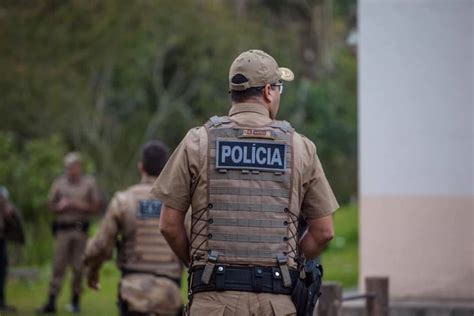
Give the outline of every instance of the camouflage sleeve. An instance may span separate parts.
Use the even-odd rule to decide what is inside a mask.
[[[85,259],[84,261],[88,268],[98,270],[104,262],[111,259],[119,231],[120,224],[123,214],[118,193],[112,199],[103,218],[95,236],[88,241],[85,253]]]

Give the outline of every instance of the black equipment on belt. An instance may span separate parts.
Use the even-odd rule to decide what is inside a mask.
[[[66,222],[60,222],[54,221],[51,226],[53,234],[54,235],[59,231],[66,231],[75,230],[83,232],[87,232],[89,228],[90,224],[88,221],[84,221]]]
[[[156,277],[162,278],[166,278],[174,282],[179,286],[177,287],[181,287],[181,278],[173,278],[167,275],[157,273],[148,271],[137,270],[133,269],[122,268],[121,271],[122,277],[124,277],[131,274],[147,274],[152,275]]]
[[[297,316],[312,316],[316,305],[316,303],[321,294],[320,290],[322,282],[323,270],[322,266],[315,261],[317,260],[309,260],[305,262],[300,273],[305,275],[304,279],[301,278],[296,281],[292,295],[292,300],[297,310]]]
[[[300,277],[294,286],[294,289],[292,295],[292,300],[297,310],[297,316],[312,316],[316,305],[316,303],[321,294],[321,289],[323,273],[323,268],[319,261],[319,257],[311,260],[307,260],[303,257],[299,257],[297,260],[298,264],[298,269],[300,273]],[[308,225],[303,217],[299,217],[298,224],[298,238],[299,240],[307,229]]]
[[[214,271],[207,285],[202,280],[202,276],[204,271],[204,267],[199,267],[191,269],[191,294],[207,291],[221,291],[228,290],[254,292],[262,292],[276,294],[282,294],[291,295],[295,283],[298,277],[298,271],[294,269],[289,269],[292,285],[286,288],[283,283],[280,267],[259,267],[261,266],[250,267],[232,266],[216,264]]]

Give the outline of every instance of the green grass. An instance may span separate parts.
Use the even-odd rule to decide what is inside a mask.
[[[359,262],[358,257],[358,211],[356,205],[350,205],[341,208],[335,213],[334,218],[335,236],[328,247],[324,252],[322,256],[322,261],[325,271],[324,281],[331,280],[341,282],[345,288],[349,288],[356,287],[358,280],[358,266]]]
[[[324,281],[332,280],[341,282],[346,289],[357,286],[358,270],[358,214],[356,205],[343,207],[336,212],[334,217],[335,237],[322,256],[322,260],[325,271]],[[38,279],[33,281],[10,279],[7,285],[7,302],[17,307],[19,311],[16,315],[35,315],[34,309],[45,302],[47,295],[49,278],[51,273],[50,266],[46,265],[39,270]],[[114,262],[109,262],[101,269],[101,290],[97,292],[84,287],[84,293],[81,304],[82,308],[82,315],[92,316],[111,315],[117,315],[116,303],[119,274]],[[58,316],[70,315],[66,310],[66,306],[69,302],[70,296],[70,279],[68,275],[64,283],[58,303]],[[184,274],[182,293],[184,300],[187,294],[186,276]]]
[[[116,306],[118,285],[120,274],[116,267],[114,262],[108,262],[102,267],[100,281],[101,288],[98,292],[85,287],[84,281],[84,291],[81,300],[81,315],[93,316],[108,315],[117,315],[118,311]],[[34,281],[29,281],[14,279],[9,280],[7,291],[7,302],[18,309],[17,315],[36,315],[34,311],[46,301],[47,295],[49,278],[51,274],[50,267],[48,266],[40,270],[38,279]],[[58,313],[55,315],[62,316],[71,315],[66,308],[70,301],[71,294],[70,287],[70,275],[68,274],[63,284],[63,288],[59,297],[57,305]],[[186,274],[183,277],[182,296],[184,300],[187,296]]]

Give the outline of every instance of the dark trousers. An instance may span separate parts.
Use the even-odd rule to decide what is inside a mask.
[[[7,248],[5,239],[1,238],[0,239],[0,306],[5,304],[5,286],[7,274],[8,261],[7,252]]]

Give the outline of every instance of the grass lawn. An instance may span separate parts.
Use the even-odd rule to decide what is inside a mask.
[[[328,280],[341,282],[344,288],[353,288],[357,286],[358,278],[358,268],[359,264],[358,255],[358,210],[356,205],[350,205],[341,208],[335,213],[334,218],[335,236],[328,247],[324,252],[322,256],[322,261],[325,273],[324,280]]]
[[[356,206],[351,205],[342,208],[336,212],[334,218],[336,234],[331,244],[325,251],[322,257],[322,261],[325,271],[325,280],[333,280],[341,282],[345,288],[352,288],[357,285],[358,259],[357,245],[358,239],[358,215]],[[45,302],[47,295],[50,272],[50,266],[45,266],[39,270],[38,279],[33,281],[29,280],[10,279],[7,285],[7,301],[18,308],[18,315],[35,315],[34,310]],[[81,304],[82,308],[81,315],[94,316],[108,315],[118,315],[116,306],[117,288],[119,273],[115,266],[114,262],[108,262],[101,271],[101,290],[96,292],[85,288]],[[70,280],[68,276],[58,301],[58,316],[71,315],[66,310],[66,306],[69,302],[70,296]],[[182,290],[183,299],[186,297],[186,285]],[[187,279],[183,277],[183,285]]]

